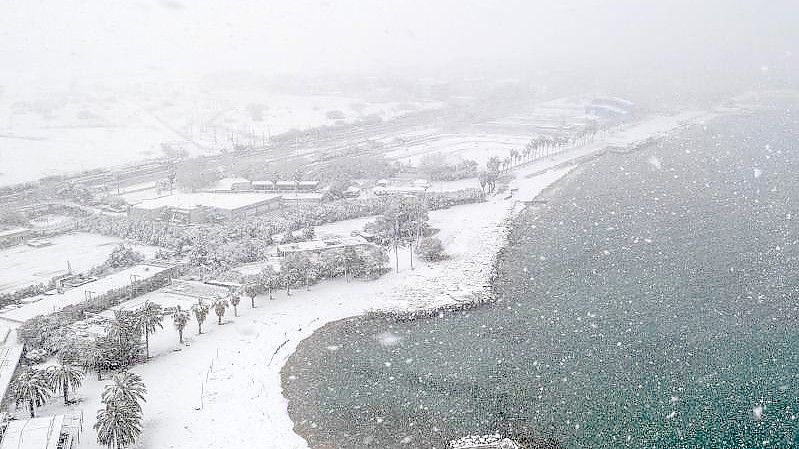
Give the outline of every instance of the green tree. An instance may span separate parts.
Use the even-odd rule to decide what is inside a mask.
[[[30,369],[21,373],[14,382],[13,387],[13,392],[17,405],[24,402],[28,405],[31,419],[36,416],[36,408],[45,404],[47,400],[52,394],[50,387],[50,379],[44,370],[34,369]]]
[[[74,391],[81,386],[84,379],[84,372],[68,364],[50,366],[47,371],[50,381],[50,389],[55,393],[62,393],[65,405],[69,403],[68,396],[70,390]]]

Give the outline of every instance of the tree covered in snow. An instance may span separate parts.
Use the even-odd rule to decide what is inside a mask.
[[[192,306],[192,311],[198,324],[198,333],[202,335],[202,325],[204,321],[205,321],[210,310],[210,307],[201,300],[199,300],[198,303]]]
[[[182,345],[183,341],[183,334],[184,330],[187,325],[190,318],[189,312],[181,309],[180,305],[178,305],[176,310],[173,314],[173,323],[179,335],[179,341]]]
[[[142,254],[134,250],[128,245],[120,244],[113,250],[105,264],[109,267],[114,269],[132,266],[142,261],[144,257]]]
[[[65,406],[69,403],[68,397],[70,390],[74,391],[82,385],[84,377],[84,372],[74,366],[67,364],[49,366],[46,371],[50,381],[50,389],[55,393],[62,393]]]
[[[139,375],[128,372],[123,372],[113,376],[113,382],[106,386],[101,398],[104,408],[98,411],[95,423],[93,427],[97,432],[97,441],[110,449],[120,449],[133,445],[141,434],[142,430],[142,407],[141,403],[145,401],[146,387]]]
[[[443,260],[447,258],[441,240],[435,237],[430,237],[421,239],[417,247],[417,251],[421,258],[426,261],[433,262]]]
[[[155,332],[159,329],[163,329],[163,325],[162,323],[164,315],[163,309],[159,304],[147,301],[142,307],[136,310],[134,319],[136,320],[138,325],[145,336],[145,344],[146,358],[149,358],[149,335]]]
[[[231,292],[230,297],[230,303],[234,310],[234,316],[238,318],[238,315],[237,308],[240,303],[241,299],[241,292],[237,290],[235,290]]]
[[[36,368],[24,371],[18,375],[12,385],[12,390],[17,406],[23,403],[27,405],[32,419],[36,416],[36,409],[44,405],[48,399],[52,396],[51,383],[50,379],[45,371]]]
[[[251,307],[255,309],[255,300],[256,296],[260,293],[258,284],[254,282],[249,282],[244,286],[243,291],[246,296],[250,297],[251,301]]]
[[[226,311],[229,306],[229,303],[226,299],[219,298],[214,301],[213,306],[214,312],[218,318],[218,325],[222,325],[222,319]]]
[[[366,231],[376,235],[382,245],[393,247],[395,255],[397,272],[399,269],[398,247],[403,246],[409,246],[412,266],[412,246],[415,240],[429,231],[427,208],[417,196],[404,196],[402,197],[392,197],[392,201],[383,213],[374,222],[368,223],[365,227]]]

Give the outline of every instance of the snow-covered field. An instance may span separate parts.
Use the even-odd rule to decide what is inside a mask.
[[[184,91],[170,90],[158,96],[114,92],[81,98],[67,93],[49,95],[46,100],[24,97],[5,96],[0,104],[0,186],[35,180],[41,177],[123,165],[164,156],[162,143],[192,155],[212,154],[237,144],[263,144],[271,136],[291,130],[344,123],[375,117],[387,120],[413,111],[441,107],[439,103],[423,103],[373,102],[334,93],[327,95],[288,95],[265,91],[238,90],[210,91]]]
[[[529,142],[533,135],[502,135],[478,133],[463,133],[457,134],[444,135],[421,142],[402,147],[386,154],[388,158],[415,165],[426,155],[439,153],[444,155],[453,162],[464,159],[476,160],[482,166],[490,157],[495,156],[502,158],[506,157],[511,149],[521,150],[527,142]]]
[[[28,300],[24,304],[7,306],[0,310],[0,319],[15,323],[22,323],[37,316],[53,313],[67,306],[81,303],[92,297],[100,296],[110,291],[131,285],[133,282],[142,281],[153,277],[167,270],[165,267],[145,264],[139,264],[100,278],[95,281],[67,290],[63,293],[52,295],[39,295]]]
[[[46,282],[56,275],[66,273],[69,264],[75,274],[89,269],[105,261],[115,247],[124,241],[118,238],[86,233],[70,233],[46,239],[53,245],[38,248],[20,245],[0,251],[0,292],[10,292],[29,285],[41,282]],[[132,245],[134,249],[151,258],[157,250],[156,246]]]

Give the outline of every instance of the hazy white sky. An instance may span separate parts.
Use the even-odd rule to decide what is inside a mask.
[[[512,0],[218,0],[0,0],[0,79],[33,79],[154,72],[207,72],[219,70],[248,70],[267,73],[372,70],[389,66],[446,67],[464,61],[487,64],[503,61],[531,67],[550,64],[589,64],[601,59],[642,64],[718,64],[743,58],[758,66],[793,57],[797,37],[796,24],[799,0],[661,0],[566,0],[562,1]]]

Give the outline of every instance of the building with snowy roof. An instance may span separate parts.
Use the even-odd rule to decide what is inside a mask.
[[[82,425],[82,414],[69,414],[67,415],[58,415],[21,420],[12,420],[5,422],[2,426],[2,439],[0,439],[0,449],[72,449],[78,447]]]
[[[320,189],[320,182],[315,180],[309,180],[296,182],[287,180],[279,180],[275,182],[271,181],[252,181],[252,189],[258,191],[293,192],[314,192]]]
[[[244,178],[223,178],[216,183],[210,190],[211,191],[225,192],[238,191],[247,191],[253,189],[252,182]]]
[[[218,193],[204,192],[202,193],[180,193],[152,199],[145,200],[132,206],[129,211],[130,217],[140,219],[170,221],[185,224],[201,223],[216,220],[227,220],[238,219],[256,216],[281,207],[283,198],[279,195],[247,192],[231,193]]]
[[[30,237],[32,232],[30,228],[22,227],[18,227],[12,229],[0,230],[0,248],[4,248],[8,247],[15,246],[22,243],[29,237]]]
[[[326,251],[331,250],[349,248],[359,248],[373,246],[372,244],[362,237],[358,236],[352,236],[348,237],[340,237],[285,244],[277,246],[277,255],[281,257],[295,253],[319,254]]]

